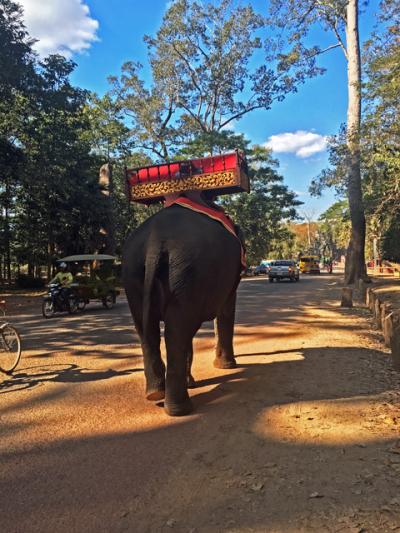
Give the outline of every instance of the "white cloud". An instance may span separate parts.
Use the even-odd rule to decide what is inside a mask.
[[[41,57],[54,53],[58,53],[70,58],[75,53],[82,52],[90,48],[92,42],[98,40],[96,34],[99,24],[97,20],[90,17],[89,7],[83,2],[86,0],[18,0],[24,10],[24,16],[25,24],[30,35],[34,38],[39,40],[34,47]]]
[[[295,132],[288,132],[270,136],[265,146],[269,148],[276,153],[294,153],[301,158],[306,158],[316,153],[324,151],[327,145],[327,137],[310,131],[299,130]]]

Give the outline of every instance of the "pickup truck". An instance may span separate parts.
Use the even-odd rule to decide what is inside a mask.
[[[279,281],[286,278],[292,281],[299,281],[299,270],[295,261],[289,260],[275,260],[270,263],[268,272],[269,282],[273,282],[275,278],[278,282]]]

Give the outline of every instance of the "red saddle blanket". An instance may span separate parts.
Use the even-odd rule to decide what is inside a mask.
[[[199,203],[193,201],[188,198],[184,197],[180,197],[170,203],[169,205],[177,204],[192,210],[208,216],[222,224],[229,232],[237,238],[241,246],[241,260],[242,268],[245,269],[246,267],[246,259],[244,249],[241,241],[236,233],[234,225],[231,219],[227,216],[223,210],[217,210]]]

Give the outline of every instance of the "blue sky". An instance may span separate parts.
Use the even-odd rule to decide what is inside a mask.
[[[119,74],[121,66],[125,61],[132,60],[147,64],[147,50],[143,40],[143,34],[154,34],[159,27],[168,2],[164,0],[34,0],[19,0],[26,12],[26,24],[31,34],[40,39],[36,49],[42,54],[58,51],[74,59],[78,66],[72,77],[73,83],[101,94],[108,90],[107,76]],[[289,187],[297,192],[305,204],[303,210],[316,217],[334,201],[334,193],[328,191],[322,198],[316,199],[308,195],[309,182],[327,165],[327,153],[323,146],[323,137],[337,132],[339,127],[346,119],[347,94],[346,87],[346,63],[340,49],[335,49],[321,56],[320,64],[328,70],[324,75],[308,81],[294,94],[289,95],[284,102],[276,103],[269,111],[254,111],[235,124],[235,131],[243,133],[255,143],[267,142],[277,150],[286,150],[273,153],[280,163],[280,171]],[[360,19],[360,28],[362,39],[366,38],[373,27],[378,0],[371,0],[367,9]],[[333,38],[317,29],[313,35],[319,43],[332,44]],[[252,0],[252,6],[261,13],[266,14],[268,0]]]

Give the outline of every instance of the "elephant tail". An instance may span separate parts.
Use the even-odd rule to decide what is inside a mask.
[[[155,287],[157,274],[162,255],[161,250],[156,253],[147,254],[145,262],[144,288],[143,297],[143,328],[145,336],[151,326],[152,306],[157,305],[155,295]]]

